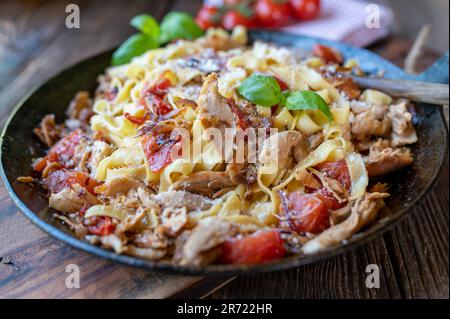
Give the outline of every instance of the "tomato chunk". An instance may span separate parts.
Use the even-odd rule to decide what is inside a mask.
[[[319,233],[330,227],[329,218],[329,211],[326,203],[321,197],[314,194],[303,194],[299,192],[293,192],[287,195],[283,192],[280,192],[282,207],[287,219],[287,226],[291,229],[299,233],[307,232],[315,234]]]
[[[269,230],[267,231],[263,231],[238,239],[232,239],[227,241],[221,246],[222,252],[220,259],[220,263],[231,264],[238,264],[261,263],[281,258],[287,253],[282,239],[279,232],[275,230]]]
[[[317,195],[317,196],[321,196],[322,199],[325,203],[329,209],[336,210],[342,208],[346,206],[347,202],[339,202],[336,198],[330,191],[323,187],[324,188],[321,188],[315,192],[313,193]]]
[[[313,54],[318,57],[322,58],[326,63],[333,63],[342,64],[343,62],[343,58],[341,54],[336,50],[332,48],[323,45],[317,44],[313,47]]]
[[[51,173],[49,175],[44,181],[44,187],[52,193],[58,193],[64,189],[69,188],[76,184],[78,184],[83,187],[88,191],[93,194],[95,194],[94,188],[101,184],[95,180],[91,178],[86,174],[81,172],[67,170],[58,170]]]
[[[146,121],[147,120],[147,116],[141,117],[137,117],[132,115],[128,113],[125,113],[124,116],[128,121],[135,125],[139,126],[143,125]]]
[[[165,78],[153,86],[144,88],[141,94],[141,104],[148,108],[148,109],[153,111],[157,116],[165,115],[173,110],[170,104],[166,103],[164,100],[167,94],[167,90],[172,85],[169,79]]]
[[[116,226],[113,222],[112,218],[107,216],[96,216],[88,219],[88,221],[89,225],[87,225],[88,231],[92,234],[100,236],[105,236],[109,235],[114,232]]]
[[[52,163],[56,162],[60,164],[64,168],[71,168],[75,167],[77,163],[74,161],[75,149],[79,144],[81,139],[85,137],[85,135],[79,128],[61,140],[50,149],[45,159],[48,163]],[[41,162],[37,168],[39,169],[43,166]]]
[[[349,171],[345,160],[342,160],[334,162],[323,162],[314,167],[319,171],[326,174],[330,178],[337,180],[339,182],[348,190],[351,188],[351,180]]]
[[[143,136],[141,141],[144,151],[149,163],[150,169],[153,172],[159,172],[173,161],[171,154],[172,147],[180,140],[171,138],[170,133],[165,133],[167,134],[149,135]]]

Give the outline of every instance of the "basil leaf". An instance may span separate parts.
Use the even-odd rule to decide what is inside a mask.
[[[167,43],[179,39],[193,40],[203,35],[203,30],[198,26],[193,18],[188,14],[180,12],[171,12],[165,16],[161,24],[160,29],[160,43]]]
[[[131,25],[140,31],[144,34],[154,38],[154,39],[158,39],[160,35],[160,28],[158,22],[151,16],[147,14],[141,14],[136,16],[130,21]]]
[[[149,50],[159,47],[157,41],[153,38],[143,34],[135,34],[123,43],[114,53],[112,59],[112,64],[116,66],[124,64],[130,62],[133,57],[138,56],[144,53]]]
[[[271,107],[275,105],[281,104],[285,101],[279,84],[277,80],[274,77],[260,74],[253,74],[248,78],[240,85],[238,89],[238,93],[243,97],[249,101],[260,106]]]
[[[317,110],[321,111],[327,118],[331,123],[333,120],[333,116],[327,104],[320,95],[312,91],[298,91],[296,92],[291,92],[286,94],[286,103],[285,105],[288,110],[306,110],[310,109]]]

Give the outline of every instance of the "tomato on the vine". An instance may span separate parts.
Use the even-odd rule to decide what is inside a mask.
[[[255,7],[256,14],[261,25],[267,27],[272,27],[284,25],[288,23],[291,16],[291,6],[287,0],[257,0]]]
[[[206,5],[204,5],[200,10],[197,15],[195,20],[198,25],[204,30],[209,28],[218,26],[220,21],[220,16],[219,9],[215,7]]]
[[[222,25],[225,29],[230,30],[231,30],[238,25],[241,25],[247,27],[251,27],[253,26],[252,19],[239,12],[238,10],[229,10],[224,16],[222,20]]]
[[[317,17],[320,11],[320,0],[290,0],[290,3],[293,9],[294,9],[293,13],[296,18],[303,20],[308,20],[313,19]]]

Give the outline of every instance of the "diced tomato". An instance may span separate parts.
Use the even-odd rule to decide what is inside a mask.
[[[159,172],[173,161],[171,154],[172,147],[180,141],[177,139],[172,139],[170,134],[160,134],[155,136],[151,135],[147,135],[142,137],[141,141],[144,151],[149,163],[150,169],[153,172]]]
[[[205,30],[211,27],[217,27],[220,21],[220,13],[218,8],[211,6],[205,5],[204,4],[198,13],[195,20],[198,25],[204,30]]]
[[[86,136],[79,128],[61,140],[50,149],[46,157],[47,162],[51,163],[56,162],[60,164],[64,168],[71,168],[75,167],[77,163],[75,163],[74,158],[76,148],[79,144],[81,139]]]
[[[330,191],[323,187],[314,192],[317,196],[321,196],[323,200],[329,209],[336,210],[342,208],[346,206],[347,202],[339,202],[335,197]]]
[[[47,157],[42,157],[44,158],[39,158],[38,160],[33,163],[33,167],[34,171],[39,172],[37,173],[42,173],[45,168],[47,165]]]
[[[229,98],[227,101],[233,113],[236,115],[237,119],[237,123],[239,127],[243,130],[245,130],[253,125],[251,121],[248,117],[243,110],[236,106],[235,100],[233,98]]]
[[[269,230],[267,231],[263,231],[238,239],[232,239],[227,241],[221,246],[222,252],[220,259],[220,262],[226,264],[239,264],[262,263],[281,258],[287,253],[282,239],[279,232],[275,230]]]
[[[87,227],[89,232],[92,234],[100,236],[105,236],[109,235],[114,232],[116,226],[113,222],[111,217],[105,216],[97,216],[89,218],[89,224]]]
[[[314,167],[319,171],[326,174],[330,178],[334,179],[341,183],[349,191],[351,187],[351,180],[349,171],[345,160],[341,160],[336,162],[323,162]]]
[[[147,116],[141,117],[132,116],[131,114],[127,113],[125,113],[124,116],[128,121],[135,125],[139,126],[143,125],[146,121],[147,120]]]
[[[167,94],[167,90],[172,85],[169,79],[165,78],[152,87],[145,87],[141,93],[141,104],[148,108],[149,110],[153,110],[158,116],[165,115],[172,111],[172,107],[167,103],[164,100]]]
[[[262,26],[269,27],[275,27],[285,25],[289,22],[291,15],[292,8],[287,0],[258,0],[255,5],[255,9],[258,19]]]
[[[341,54],[336,50],[332,48],[323,45],[317,44],[313,47],[313,54],[318,57],[322,59],[327,63],[333,63],[342,64],[343,62],[343,58]]]
[[[44,185],[46,189],[52,193],[58,193],[64,189],[72,186],[78,184],[83,187],[88,191],[95,195],[94,188],[101,184],[95,180],[91,178],[85,173],[63,169],[64,170],[58,170],[51,173],[44,180]]]
[[[330,227],[329,218],[329,211],[326,203],[321,197],[314,194],[303,194],[299,192],[293,192],[288,195],[281,191],[280,194],[282,204],[282,208],[286,215],[288,226],[293,230],[299,233],[307,232],[315,234],[319,233]]]
[[[320,0],[290,0],[290,3],[293,9],[294,16],[299,19],[304,20],[308,20],[313,19],[318,16],[318,15],[320,11]]]
[[[277,81],[282,91],[288,90],[289,88],[289,87],[284,81],[277,77],[274,77]]]

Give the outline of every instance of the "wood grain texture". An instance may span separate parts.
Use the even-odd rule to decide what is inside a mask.
[[[211,298],[387,298],[449,298],[448,269],[449,206],[448,193],[448,158],[443,173],[434,189],[421,204],[399,225],[361,248],[320,263],[285,271],[237,278],[222,288],[216,289],[233,278],[206,278],[175,276],[122,266],[92,256],[74,249],[48,236],[28,221],[12,203],[0,181],[0,297],[61,298],[160,298],[168,297],[189,298],[201,297],[212,291]],[[0,4],[0,128],[16,103],[32,88],[67,66],[118,44],[134,31],[128,25],[129,19],[137,13],[147,12],[160,19],[168,10],[181,10],[194,13],[201,4],[201,0],[144,1],[128,0],[124,6],[121,0],[103,1],[28,0],[21,1],[3,0]],[[372,48],[397,64],[401,64],[410,42],[392,39]],[[81,30],[69,30],[64,27],[65,5],[70,2],[79,4],[81,9]],[[381,285],[379,289],[367,289],[365,285],[365,266],[372,263],[381,266]],[[65,284],[65,267],[70,264],[78,264],[81,269],[81,289],[66,289]],[[437,55],[427,54],[421,67],[428,65]]]

